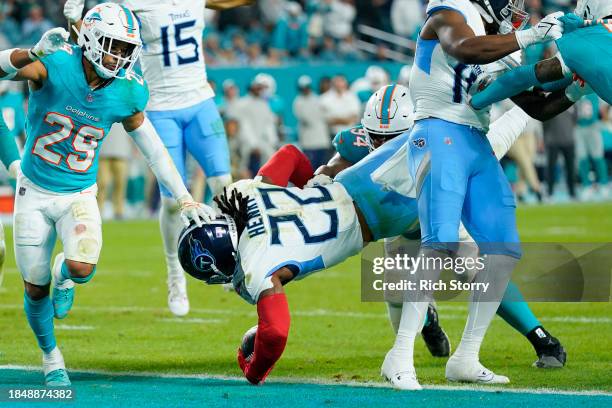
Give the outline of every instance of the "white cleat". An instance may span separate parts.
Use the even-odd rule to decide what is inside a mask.
[[[172,314],[179,317],[187,315],[189,311],[189,302],[186,287],[186,281],[183,277],[178,278],[168,278],[168,306]]]
[[[392,384],[393,388],[400,390],[423,390],[417,379],[415,370],[413,366],[402,366],[401,361],[405,359],[400,357],[398,353],[392,348],[385,357],[381,370],[381,376],[383,377]]]
[[[482,365],[479,361],[470,359],[462,359],[451,356],[447,362],[446,367],[446,378],[450,381],[469,382],[483,384],[508,384],[510,381],[508,377],[496,374]]]

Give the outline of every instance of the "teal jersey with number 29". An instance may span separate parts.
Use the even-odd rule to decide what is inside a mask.
[[[41,188],[58,193],[71,193],[83,190],[93,185],[96,181],[98,162],[98,149],[113,123],[122,121],[136,113],[144,110],[148,100],[148,92],[146,83],[139,75],[133,74],[121,79],[115,78],[106,86],[92,91],[86,80],[83,66],[81,49],[76,46],[66,46],[65,48],[41,59],[48,73],[47,79],[39,90],[30,91],[29,108],[26,127],[26,140],[22,164],[23,174]]]

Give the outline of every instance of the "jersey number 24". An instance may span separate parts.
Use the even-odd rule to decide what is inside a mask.
[[[68,167],[75,172],[86,172],[92,165],[99,139],[104,138],[104,130],[92,126],[84,125],[76,129],[73,120],[68,116],[55,112],[48,112],[43,120],[51,126],[61,126],[56,131],[40,136],[35,140],[32,153],[46,161],[56,165],[60,165],[61,161],[65,159]],[[66,157],[53,150],[52,146],[57,144],[71,137],[73,134],[72,147],[76,153],[69,153]]]

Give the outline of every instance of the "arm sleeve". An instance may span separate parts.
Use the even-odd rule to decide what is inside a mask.
[[[181,176],[175,166],[168,152],[162,143],[155,129],[149,119],[145,117],[143,122],[140,127],[128,133],[132,138],[144,156],[147,163],[159,182],[165,186],[172,194],[175,200],[189,194],[184,184]]]
[[[487,137],[498,160],[500,160],[505,155],[516,140],[523,132],[527,124],[530,117],[519,107],[515,107],[508,111],[491,124]]]
[[[471,105],[476,109],[481,109],[494,103],[514,96],[534,86],[542,86],[535,75],[535,64],[523,66],[513,69],[502,75],[482,91],[474,95],[471,100]]]
[[[10,164],[17,160],[20,160],[20,157],[17,145],[15,139],[12,135],[2,117],[0,112],[0,160],[4,166],[8,169]]]
[[[239,349],[239,363],[244,372],[247,379],[254,384],[258,384],[264,381],[282,354],[285,348],[288,336],[290,324],[290,318],[289,309],[285,293],[280,293],[261,298],[257,304],[257,309],[259,317],[254,349],[252,358],[249,362],[241,361],[241,355]]]

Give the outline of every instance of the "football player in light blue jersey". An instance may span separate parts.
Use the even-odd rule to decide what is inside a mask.
[[[112,0],[131,9],[139,21],[143,46],[140,62],[150,90],[150,99],[146,108],[147,115],[160,136],[174,163],[185,181],[187,176],[185,161],[187,151],[193,156],[205,173],[208,187],[213,196],[220,193],[223,187],[231,183],[229,148],[223,122],[214,100],[214,92],[208,83],[202,45],[202,33],[205,27],[204,8],[220,10],[251,4],[252,0]],[[168,306],[171,312],[178,316],[187,315],[189,308],[185,278],[178,262],[176,244],[181,229],[180,212],[170,190],[160,185],[161,198],[160,227],[165,252],[168,278]],[[70,23],[79,27],[84,0],[68,0],[64,7],[64,13]]]
[[[69,386],[70,382],[61,353],[55,341],[53,318],[64,318],[72,306],[75,283],[86,284],[94,275],[102,244],[101,221],[96,199],[97,151],[113,122],[121,122],[143,154],[157,179],[167,187],[178,202],[185,222],[202,223],[201,218],[208,219],[213,210],[194,202],[153,127],[143,113],[148,97],[146,82],[132,70],[141,49],[139,29],[132,11],[112,3],[103,3],[94,7],[86,14],[78,38],[78,46],[67,45],[68,33],[62,28],[50,29],[32,49],[13,49],[0,52],[0,79],[28,80],[30,89],[26,145],[17,184],[14,217],[14,241],[16,261],[24,281],[24,308],[29,323],[43,352],[43,367],[46,386]],[[57,236],[63,243],[63,252],[57,255],[51,269],[50,260]],[[49,294],[52,277],[54,286],[52,301]]]

